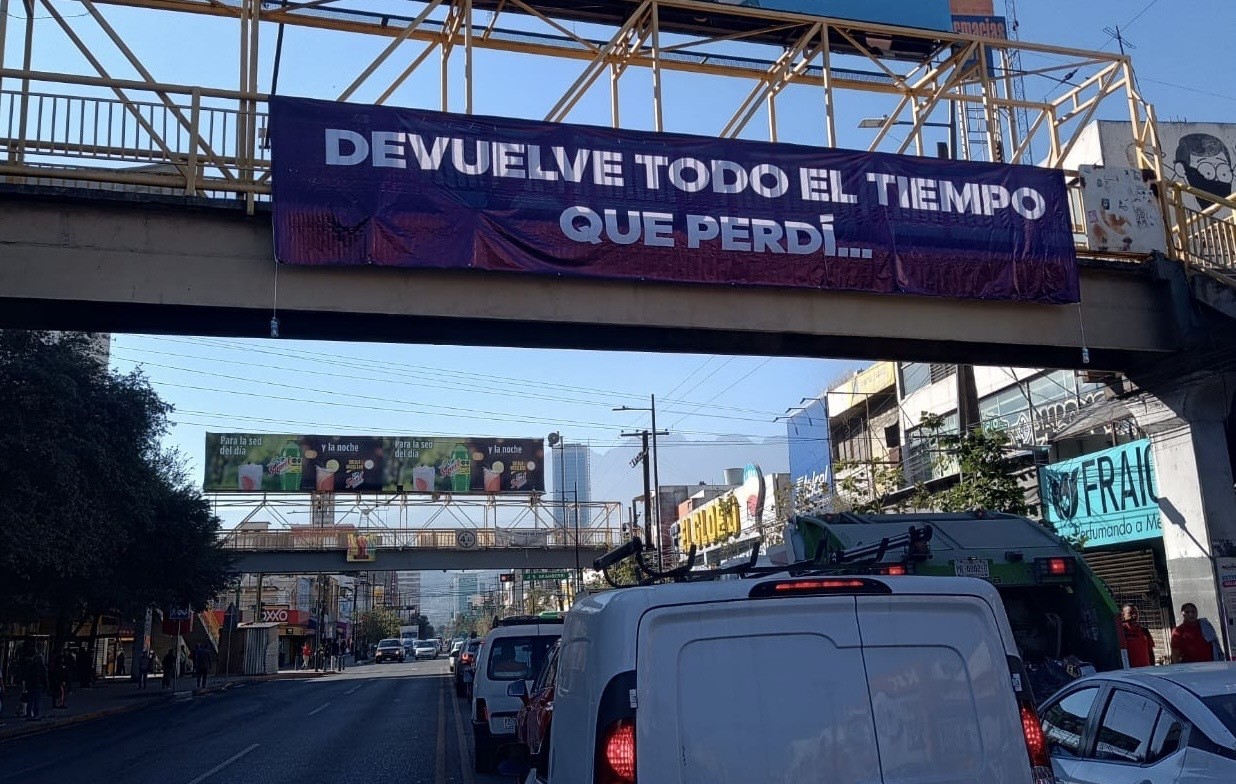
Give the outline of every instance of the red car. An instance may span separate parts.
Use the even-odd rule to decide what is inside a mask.
[[[516,735],[518,740],[526,749],[529,765],[543,775],[547,772],[550,743],[550,730],[552,719],[555,678],[559,659],[560,645],[556,644],[541,671],[533,683],[530,694],[523,696],[523,704],[516,716]]]

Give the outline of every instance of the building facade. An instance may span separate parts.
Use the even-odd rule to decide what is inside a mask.
[[[587,527],[591,522],[591,510],[587,505],[591,500],[591,455],[589,446],[580,444],[564,444],[554,450],[554,457],[558,464],[554,466],[550,483],[554,488],[552,495],[552,515],[558,526],[573,527],[578,523],[579,527]],[[580,505],[577,511],[576,502]]]

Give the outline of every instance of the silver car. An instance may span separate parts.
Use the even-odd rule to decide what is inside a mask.
[[[1224,662],[1137,668],[1096,674],[1074,680],[1045,701],[1038,712],[1058,784],[1213,784],[1236,781],[1236,664]]]
[[[415,660],[424,659],[436,659],[438,653],[437,644],[432,640],[424,639],[426,640],[417,640],[413,645],[413,656]]]

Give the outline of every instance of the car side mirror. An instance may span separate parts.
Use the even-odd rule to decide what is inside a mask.
[[[525,698],[528,696],[528,692],[526,684],[523,680],[516,680],[508,685],[507,690],[507,696]]]

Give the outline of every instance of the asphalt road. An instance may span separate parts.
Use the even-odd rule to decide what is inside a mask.
[[[228,691],[0,742],[0,783],[98,781],[134,784],[306,784],[313,782],[369,784],[508,784],[514,779],[473,774],[467,702],[455,698],[445,660],[359,666],[329,677],[251,683]]]

